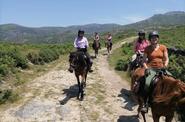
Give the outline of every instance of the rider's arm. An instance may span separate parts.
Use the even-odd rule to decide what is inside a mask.
[[[164,66],[167,67],[169,62],[168,53],[166,48],[165,47],[164,54]]]
[[[99,36],[97,34],[96,40],[99,41]]]
[[[77,37],[74,41],[74,47],[77,48],[78,47],[77,44]]]
[[[90,46],[89,45],[87,38],[85,38],[85,46],[86,48]]]
[[[134,47],[133,45],[134,51],[136,54],[137,52],[137,40],[134,41]]]
[[[147,53],[145,52],[143,56],[143,67],[146,69],[148,69],[148,67],[146,63],[147,61]]]

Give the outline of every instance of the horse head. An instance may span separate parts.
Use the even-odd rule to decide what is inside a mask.
[[[74,69],[82,68],[88,65],[87,64],[86,58],[87,58],[84,52],[80,51],[76,51],[78,52],[71,52],[69,57],[69,61],[71,65]]]
[[[139,53],[136,54],[136,58],[132,63],[131,61],[130,69],[131,71],[137,69],[138,67],[142,67],[143,59],[143,54]]]

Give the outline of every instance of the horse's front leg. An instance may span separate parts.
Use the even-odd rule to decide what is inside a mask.
[[[77,75],[75,74],[77,79],[78,85],[78,89],[79,87],[78,92],[77,99],[79,99],[80,94],[81,90],[80,79],[79,80],[79,75]]]
[[[165,121],[168,122],[172,122],[173,118],[173,115],[168,115],[167,117],[166,115]]]
[[[152,115],[154,122],[159,122],[159,120],[160,116],[156,114],[152,111]]]
[[[84,86],[85,88],[86,86],[86,82],[88,70],[85,75]]]
[[[86,76],[87,78],[86,73],[84,73],[82,77],[81,88],[81,100],[83,100],[85,92],[86,80]]]

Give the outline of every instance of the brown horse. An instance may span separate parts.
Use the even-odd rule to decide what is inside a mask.
[[[86,81],[88,70],[87,58],[86,57],[84,53],[85,52],[79,51],[75,52],[70,53],[69,60],[70,64],[73,68],[75,72],[75,75],[77,79],[79,89],[77,97],[78,99],[83,100],[84,96],[85,89],[86,85]],[[80,81],[80,77],[81,75],[81,79]]]
[[[100,45],[99,41],[94,40],[92,47],[93,47],[95,55],[95,59],[98,55],[98,50],[100,49]]]
[[[156,76],[155,81],[156,81],[153,87],[153,90],[150,95],[150,102],[152,113],[153,118],[154,122],[159,122],[159,118],[162,116],[165,116],[166,118],[166,122],[171,122],[173,118],[174,114],[175,111],[177,107],[183,104],[185,104],[185,83],[179,80],[177,80],[171,76],[166,75],[162,73],[160,73]],[[132,77],[133,82],[143,78],[144,73],[144,69],[142,68],[137,68]],[[142,92],[139,92],[142,94],[137,94],[139,104],[138,111],[138,115],[139,115],[141,108],[143,104],[143,99]],[[141,113],[145,122],[146,122],[145,115],[145,113]],[[140,80],[141,82],[143,81],[141,80]]]
[[[132,62],[129,63],[129,68],[128,66],[129,73],[132,79],[132,76],[137,68],[142,68],[143,67],[142,63],[143,65],[143,54],[139,53],[136,54],[136,59]],[[130,80],[134,82],[131,82],[131,90],[133,90],[133,88],[135,81],[133,80]]]
[[[106,46],[108,54],[109,56],[111,49],[112,51],[112,42],[111,41],[107,41],[106,44]]]

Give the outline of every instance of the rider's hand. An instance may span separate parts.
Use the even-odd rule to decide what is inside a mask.
[[[150,75],[150,71],[147,67],[147,69],[145,69],[145,74],[146,76]]]

